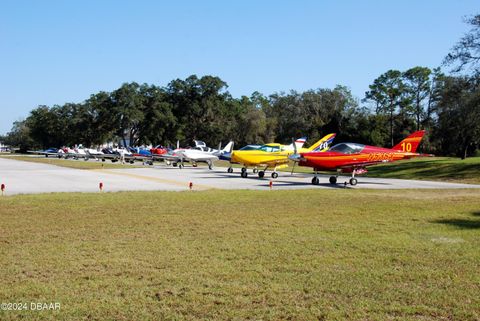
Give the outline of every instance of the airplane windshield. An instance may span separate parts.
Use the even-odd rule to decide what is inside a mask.
[[[274,146],[264,145],[259,148],[259,150],[261,150],[267,152],[276,152],[280,151],[280,150],[279,146]]]
[[[345,154],[349,154],[360,153],[366,145],[354,143],[341,143],[334,146],[327,151],[332,152],[336,152]]]
[[[260,145],[249,145],[245,146],[239,149],[242,150],[256,150],[260,148],[262,146]]]

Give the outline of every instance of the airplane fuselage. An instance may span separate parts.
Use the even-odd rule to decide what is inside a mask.
[[[339,169],[349,172],[354,168],[361,168],[381,163],[391,162],[413,157],[417,156],[419,154],[407,152],[402,152],[397,150],[365,145],[361,145],[364,146],[361,152],[345,153],[334,151],[319,152],[301,153],[299,164],[301,166],[305,166],[312,167],[317,170],[332,171]]]

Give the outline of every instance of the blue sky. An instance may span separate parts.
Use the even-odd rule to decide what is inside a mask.
[[[234,1],[92,1],[50,1],[0,0],[0,134],[9,132],[13,121],[25,118],[32,109],[41,104],[49,105],[80,102],[99,91],[111,91],[125,82],[149,83],[163,86],[173,79],[186,77],[192,74],[218,76],[228,83],[230,92],[235,98],[257,91],[267,95],[281,91],[331,88],[338,84],[347,85],[360,100],[373,80],[388,69],[404,70],[417,65],[432,67],[439,66],[451,47],[469,28],[461,18],[480,12],[480,2],[471,0],[337,1],[256,1],[250,0]]]

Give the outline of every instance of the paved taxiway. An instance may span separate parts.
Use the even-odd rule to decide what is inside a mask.
[[[235,169],[234,173],[230,174],[226,172],[226,168],[216,168],[209,170],[205,167],[192,168],[188,167],[181,169],[162,165],[139,168],[88,170],[74,169],[45,164],[21,161],[4,158],[0,158],[0,183],[6,184],[6,195],[38,193],[63,192],[98,192],[100,181],[104,186],[104,192],[113,191],[158,190],[175,191],[188,190],[189,181],[193,183],[194,190],[217,189],[245,189],[268,190],[270,178],[259,179],[256,174],[249,172],[249,178],[241,178],[239,174],[240,169]],[[359,177],[357,187],[346,186],[349,188],[393,189],[418,188],[422,189],[429,188],[435,189],[460,188],[480,188],[480,185],[450,183],[426,181]],[[328,183],[328,176],[321,176],[319,185],[315,186],[311,184],[312,174],[292,174],[280,171],[278,179],[273,180],[273,189],[299,189],[312,188],[319,189],[344,188],[343,182],[348,180],[348,177],[339,177],[339,184],[333,186]]]

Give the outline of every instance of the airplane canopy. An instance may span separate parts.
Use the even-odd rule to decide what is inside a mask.
[[[337,144],[328,150],[328,152],[336,152],[346,154],[352,154],[359,153],[364,149],[365,145],[356,143],[339,143],[341,144]]]
[[[261,145],[247,145],[239,149],[242,150],[256,150],[260,148],[261,147],[263,146]]]
[[[277,152],[281,150],[281,145],[279,144],[264,144],[266,145],[263,145],[258,149],[266,152]]]

